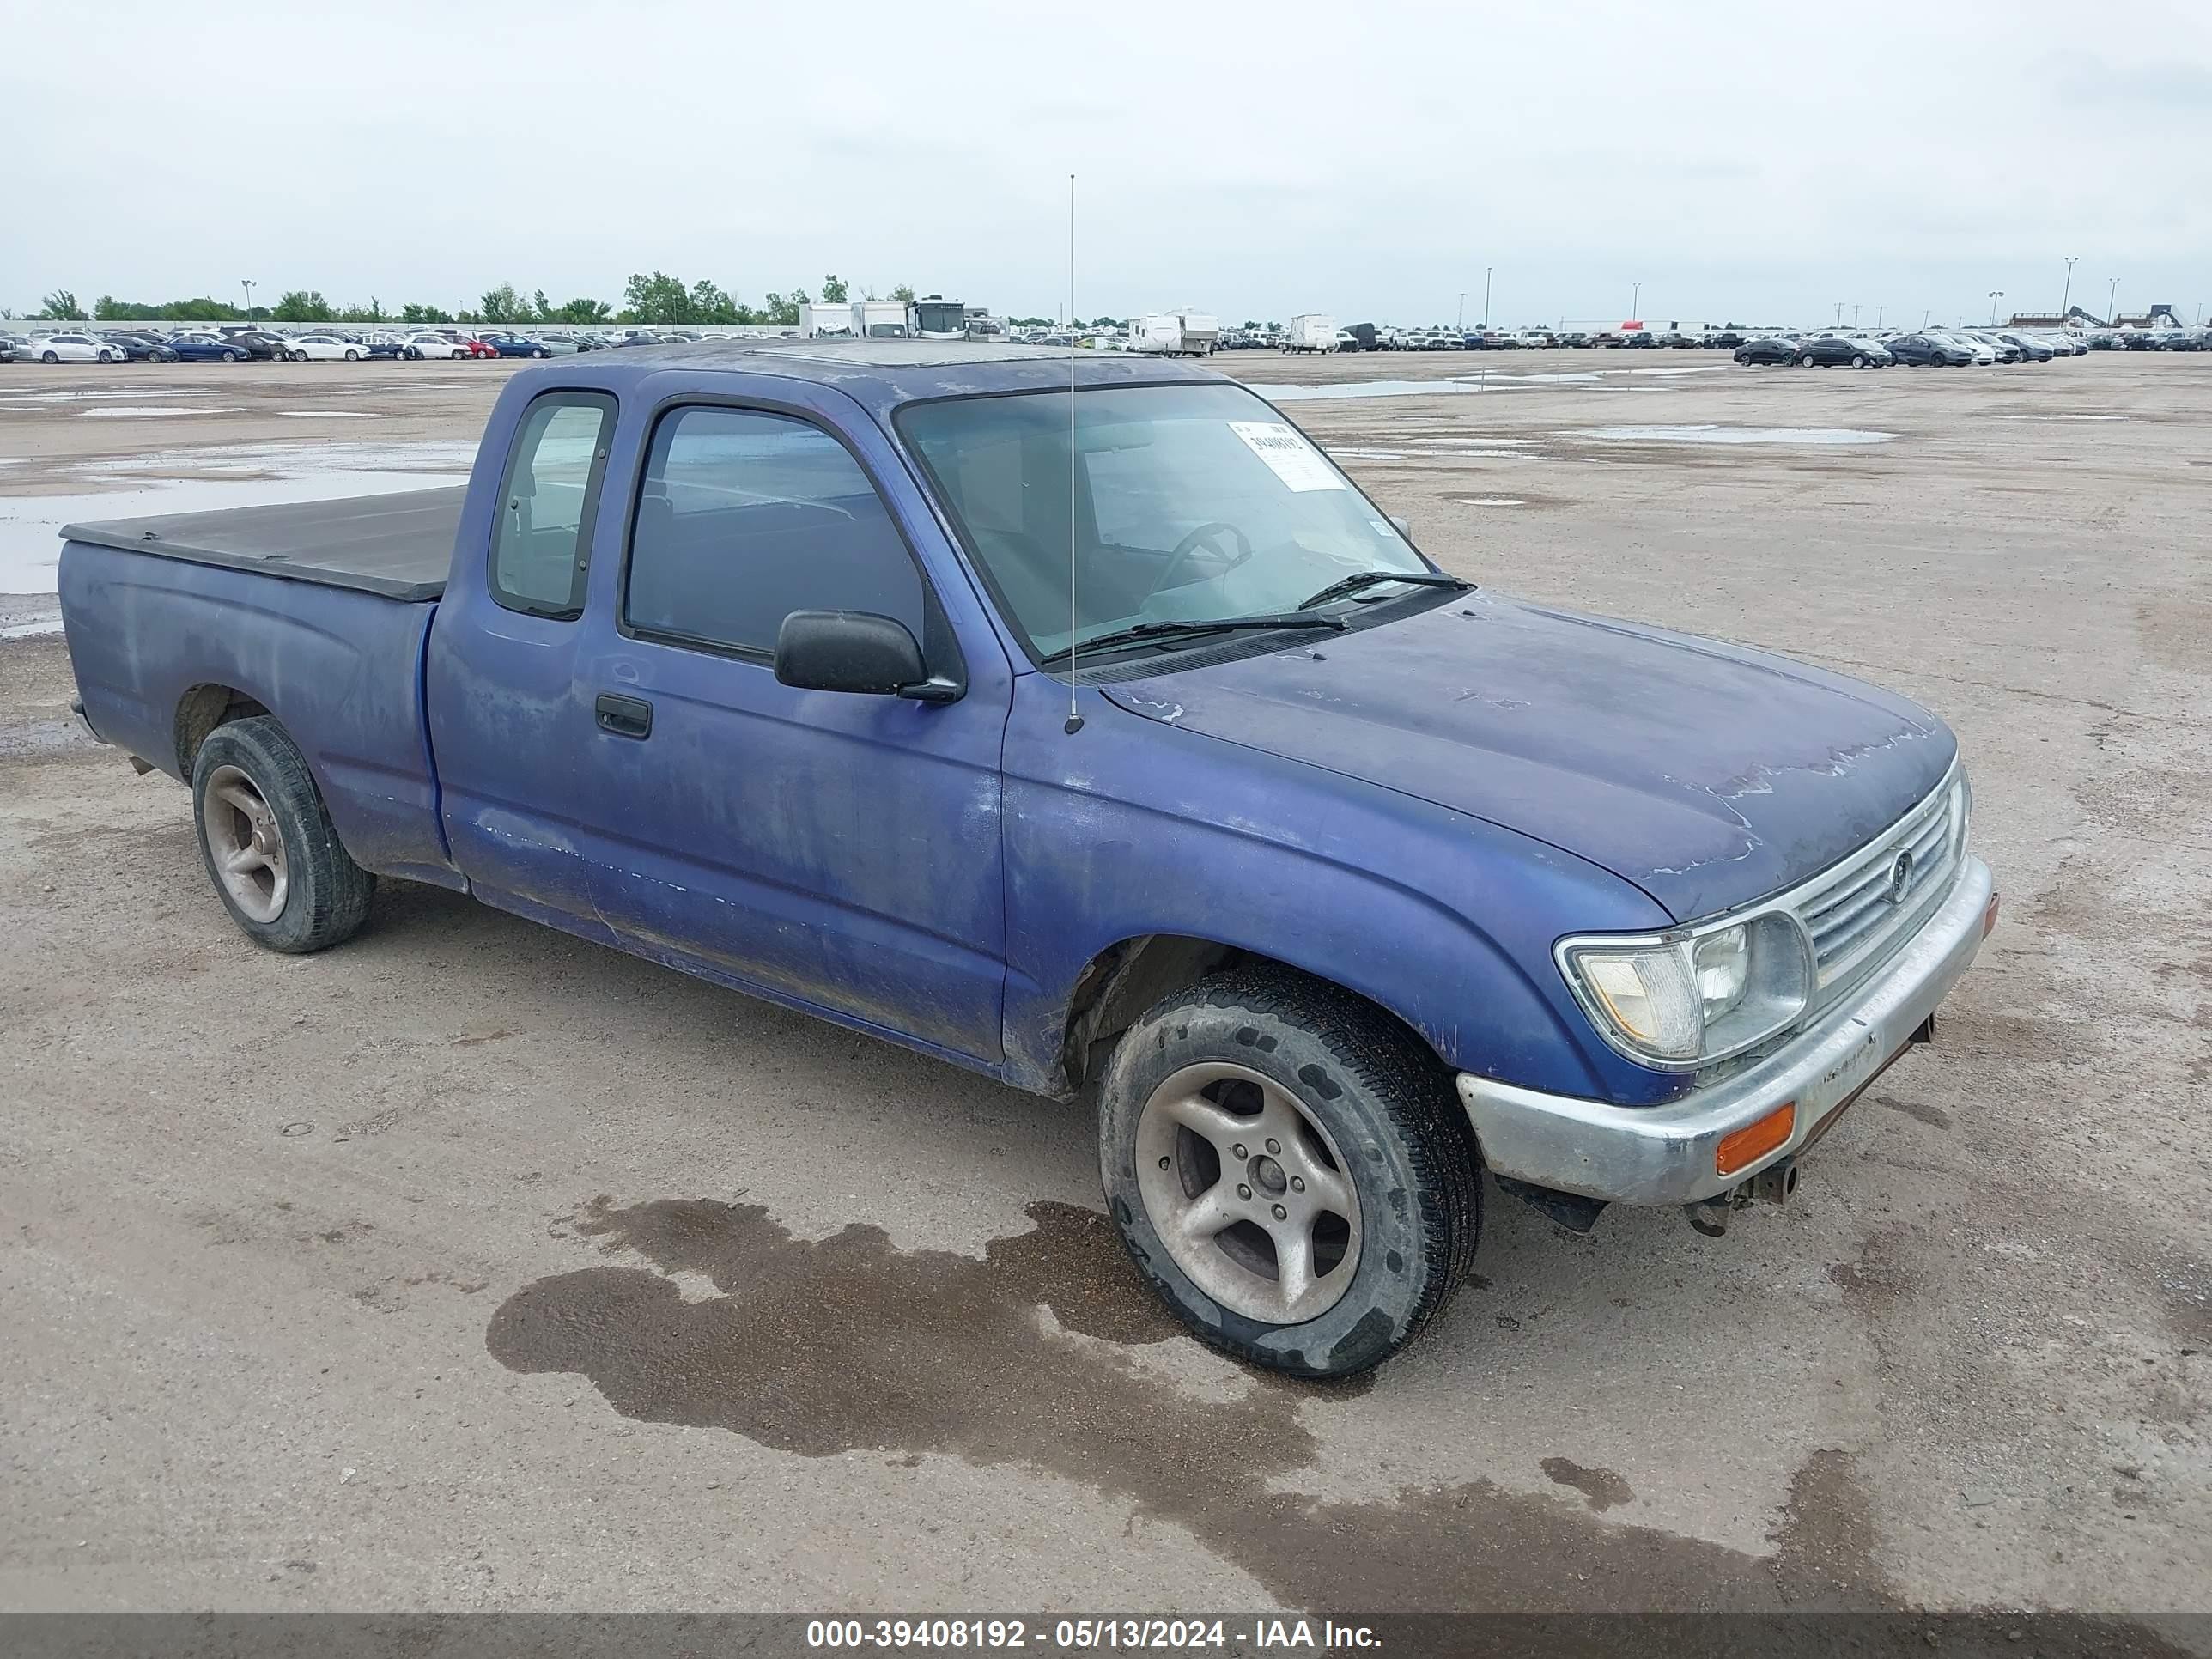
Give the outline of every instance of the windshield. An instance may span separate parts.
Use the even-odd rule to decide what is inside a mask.
[[[1334,581],[1376,569],[1425,574],[1431,568],[1333,464],[1262,400],[1240,386],[1197,385],[1085,389],[1075,397],[1074,465],[1071,466],[1069,395],[1064,392],[943,400],[910,406],[898,418],[1006,615],[1037,655],[1047,658],[1070,645],[1070,484],[1074,484],[1075,643],[1146,623],[1204,621],[1291,611]],[[1368,588],[1361,599],[1401,597],[1408,589],[1387,582]]]
[[[911,307],[916,317],[920,331],[925,334],[957,334],[964,330],[967,321],[964,305],[955,302],[927,301],[918,301]]]

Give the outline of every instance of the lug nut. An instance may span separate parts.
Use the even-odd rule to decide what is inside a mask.
[[[1241,1143],[1234,1146],[1233,1150],[1233,1155],[1239,1160],[1245,1159],[1249,1155],[1247,1147]]]
[[[1169,1170],[1171,1166],[1171,1157],[1164,1155],[1158,1160],[1158,1167],[1163,1170]]]
[[[1305,1184],[1302,1177],[1292,1176],[1290,1184],[1293,1191],[1302,1193],[1305,1188]]]
[[[1236,1189],[1239,1199],[1249,1200],[1252,1197],[1251,1190],[1249,1185],[1240,1183]]]
[[[1269,1138],[1265,1143],[1266,1150],[1269,1154],[1279,1154],[1281,1150],[1279,1143],[1273,1138]]]
[[[1287,1218],[1287,1212],[1285,1206],[1279,1204],[1273,1206],[1273,1214],[1277,1220],[1283,1220]]]

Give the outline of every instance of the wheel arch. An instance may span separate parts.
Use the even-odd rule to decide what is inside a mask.
[[[1415,1024],[1372,995],[1303,964],[1255,949],[1192,934],[1149,932],[1124,938],[1094,953],[1077,975],[1062,1018],[1056,1062],[1045,1085],[1048,1092],[1068,1095],[1080,1089],[1103,1070],[1117,1037],[1159,1000],[1208,978],[1242,968],[1266,967],[1285,972],[1378,1012],[1408,1033],[1440,1070],[1449,1069],[1433,1042]]]
[[[179,776],[190,780],[198,750],[211,732],[225,723],[272,713],[264,702],[245,691],[228,684],[210,682],[191,685],[178,700],[172,725]]]

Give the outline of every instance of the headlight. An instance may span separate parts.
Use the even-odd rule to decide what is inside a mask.
[[[1557,957],[1571,988],[1609,1044],[1638,1062],[1675,1070],[1708,1063],[1747,1048],[1794,1023],[1805,1008],[1813,980],[1809,946],[1794,919],[1771,912],[1743,922],[1655,936],[1589,936],[1561,941]]]

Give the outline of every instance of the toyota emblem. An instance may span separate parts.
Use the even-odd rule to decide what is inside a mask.
[[[1885,896],[1887,902],[1894,906],[1901,902],[1910,882],[1914,862],[1912,854],[1906,850],[1898,853],[1891,866]]]

